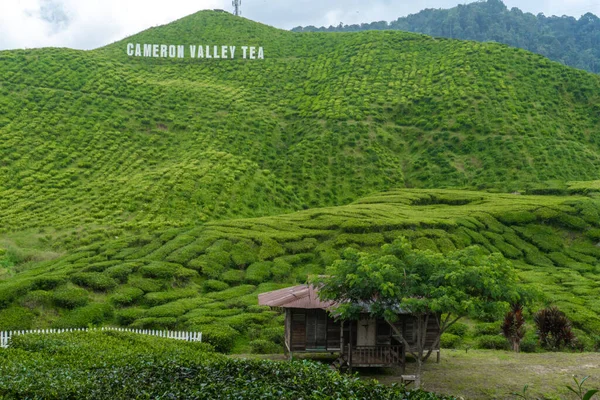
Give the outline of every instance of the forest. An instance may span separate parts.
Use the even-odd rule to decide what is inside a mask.
[[[572,16],[546,16],[542,13],[534,14],[521,11],[517,6],[510,9],[500,0],[482,0],[448,9],[429,9],[390,21],[379,21],[348,25],[341,23],[337,26],[321,27],[310,26],[293,28],[294,32],[354,32],[368,30],[396,30],[420,33],[436,37],[442,37],[483,42],[496,42],[528,50],[569,66],[586,70],[595,73],[600,73],[600,19],[592,13],[588,12],[576,18]]]

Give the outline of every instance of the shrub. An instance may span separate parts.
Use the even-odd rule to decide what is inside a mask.
[[[600,241],[600,229],[596,228],[592,228],[594,229],[590,229],[585,233],[587,237],[596,242]]]
[[[71,281],[76,284],[85,287],[87,287],[95,291],[107,291],[117,286],[116,280],[105,274],[97,272],[85,272],[83,273],[78,273],[71,276]]]
[[[470,328],[467,324],[459,322],[456,322],[456,323],[452,325],[447,329],[445,333],[456,335],[462,338],[463,337],[467,336],[469,334]]]
[[[536,325],[541,346],[550,350],[558,350],[563,347],[571,345],[575,343],[576,338],[572,330],[571,323],[564,313],[554,306],[539,310],[534,316],[534,321]]]
[[[165,304],[179,299],[196,297],[199,293],[193,289],[181,289],[179,290],[175,290],[162,292],[158,292],[148,293],[144,296],[147,303],[151,306],[155,306]]]
[[[213,279],[217,279],[226,269],[224,265],[217,262],[205,255],[203,255],[189,262],[188,266],[193,269],[200,272],[206,276]]]
[[[194,270],[182,267],[180,267],[175,271],[174,278],[178,284],[185,284],[192,280],[193,279],[199,276],[198,272]]]
[[[137,277],[129,279],[129,284],[133,287],[140,288],[144,293],[157,292],[163,290],[165,286],[164,282],[159,281],[152,279]]]
[[[153,262],[149,264],[141,267],[140,267],[138,271],[144,278],[149,278],[165,280],[174,278],[176,272],[181,266],[177,264],[158,262]]]
[[[86,305],[89,302],[88,293],[85,289],[66,286],[58,289],[53,292],[52,296],[54,304],[59,307],[69,309],[73,309],[77,307],[81,307]]]
[[[292,242],[288,242],[284,243],[284,247],[292,254],[301,253],[307,252],[312,250],[316,247],[318,243],[316,239],[312,238],[306,238],[301,241]]]
[[[47,291],[52,290],[62,285],[67,282],[67,277],[62,275],[57,276],[45,276],[37,277],[34,281],[33,287],[37,289]]]
[[[123,326],[127,326],[133,323],[135,320],[143,318],[145,314],[145,310],[140,308],[128,308],[119,310],[115,314],[116,320],[119,325]]]
[[[233,267],[233,264],[230,255],[227,251],[217,250],[212,250],[208,249],[206,256],[210,264],[217,264],[222,266],[225,268]]]
[[[26,294],[26,295],[21,298],[20,303],[22,306],[30,309],[34,309],[40,307],[48,306],[52,304],[53,294],[50,292],[42,290],[36,290]]]
[[[173,317],[146,317],[135,320],[131,325],[131,328],[138,329],[150,329],[161,330],[174,329],[177,324],[177,319]]]
[[[229,288],[229,286],[227,283],[217,280],[210,280],[210,279],[203,282],[202,286],[205,293],[214,292],[225,290]]]
[[[11,303],[17,298],[27,293],[33,286],[33,281],[29,280],[21,280],[23,281],[9,282],[6,284],[2,285],[0,292],[0,307],[6,307]]]
[[[259,284],[268,280],[271,276],[271,272],[273,264],[272,262],[266,262],[264,261],[255,263],[249,266],[246,272],[245,278],[247,282],[255,284]]]
[[[238,284],[242,282],[245,276],[245,272],[241,270],[228,270],[221,275],[221,280],[228,283],[225,284]]]
[[[223,318],[222,322],[230,326],[239,332],[243,333],[247,332],[252,324],[257,324],[261,326],[265,325],[272,317],[272,312],[259,313],[261,314],[253,313],[242,313]]]
[[[262,339],[257,339],[250,342],[249,345],[251,349],[251,353],[256,354],[270,354],[279,353],[282,347],[268,340]]]
[[[276,258],[273,262],[273,266],[271,270],[273,275],[273,278],[277,281],[281,281],[289,275],[291,271],[292,267],[288,262],[281,258]]]
[[[477,340],[477,347],[481,349],[488,349],[505,350],[509,350],[509,344],[503,336],[497,335],[482,335]]]
[[[105,274],[121,283],[126,283],[129,277],[134,271],[134,265],[130,264],[124,264],[120,265],[114,266],[105,270]]]
[[[265,260],[269,260],[285,254],[285,250],[279,243],[272,239],[263,239],[261,242],[261,246],[259,252],[259,259],[264,261]]]
[[[434,252],[438,252],[438,249],[436,243],[431,239],[425,237],[421,237],[416,239],[413,243],[414,248],[421,250],[430,250]]]
[[[254,243],[250,241],[244,240],[233,245],[230,254],[232,260],[237,267],[244,268],[253,263],[259,260],[257,254],[258,250]]]
[[[532,222],[536,221],[536,215],[530,212],[526,211],[516,211],[512,212],[508,211],[501,214],[497,215],[497,218],[503,223],[507,225],[525,225]]]
[[[206,303],[206,299],[199,297],[197,298],[190,298],[178,300],[158,306],[151,308],[146,311],[146,316],[151,317],[178,317],[184,314],[189,311],[194,309],[201,305]]]
[[[523,306],[520,304],[514,304],[509,312],[505,316],[504,320],[501,326],[502,333],[507,340],[512,344],[512,347],[515,352],[520,352],[520,343],[525,334],[525,327],[524,325],[525,321],[523,315]]]
[[[268,341],[272,342],[280,346],[284,344],[284,340],[285,328],[281,326],[280,326],[266,328],[264,327],[257,327],[249,329],[248,333],[248,337],[252,340],[259,339],[264,339]]]
[[[440,346],[443,348],[451,349],[456,348],[460,345],[461,341],[462,338],[460,336],[450,333],[443,333],[440,339]]]
[[[8,308],[0,311],[0,331],[13,330],[22,330],[31,329],[33,325],[33,322],[36,316],[33,312],[26,308],[18,306],[12,306]]]
[[[141,289],[133,287],[122,287],[109,297],[109,301],[114,304],[120,306],[125,306],[130,305],[138,301],[143,297],[144,293]]]
[[[90,325],[99,325],[113,317],[113,308],[107,303],[93,303],[86,306],[74,309],[68,312],[62,316],[51,325],[55,328],[79,328],[86,327]]]
[[[15,337],[12,348],[4,352],[0,369],[3,385],[2,389],[10,398],[95,399],[177,398],[224,399],[388,399],[423,400],[452,399],[421,391],[407,391],[402,387],[391,387],[333,371],[326,365],[306,361],[285,363],[260,360],[235,359],[212,353],[212,348],[205,343],[189,343],[118,332],[93,332],[55,335],[28,335]]]
[[[501,328],[499,324],[497,323],[480,323],[475,325],[475,332],[477,336],[486,335],[497,335],[501,332]]]
[[[520,348],[521,351],[527,353],[533,353],[538,351],[538,345],[539,345],[537,337],[536,338],[532,331],[531,335],[526,334],[523,340],[521,341]]]
[[[199,327],[202,332],[203,340],[212,345],[216,351],[223,353],[229,353],[233,349],[236,340],[240,335],[240,333],[228,325],[212,325],[207,327]]]

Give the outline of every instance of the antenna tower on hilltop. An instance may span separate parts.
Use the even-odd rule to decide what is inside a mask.
[[[239,16],[241,16],[241,4],[242,0],[233,0],[232,3],[232,4],[234,8],[234,15]]]

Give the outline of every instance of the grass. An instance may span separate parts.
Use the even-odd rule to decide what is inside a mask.
[[[525,385],[529,385],[527,393],[533,398],[556,399],[573,399],[565,385],[573,385],[573,376],[580,378],[590,376],[585,385],[587,389],[600,388],[600,353],[515,353],[503,351],[485,350],[443,350],[440,364],[436,364],[434,360],[425,364],[423,380],[424,389],[439,393],[463,397],[467,399],[514,399],[513,392],[521,393]],[[389,384],[399,382],[398,376],[366,372],[363,376],[374,377],[383,383]],[[411,373],[413,365],[408,364],[407,374]]]
[[[514,392],[522,393],[524,386],[528,385],[527,393],[533,398],[554,399],[575,399],[565,386],[574,384],[573,377],[581,378],[589,376],[584,387],[588,389],[600,388],[600,353],[518,353],[495,350],[466,350],[443,349],[440,363],[435,363],[435,355],[424,364],[422,383],[425,390],[466,399],[480,400],[497,399],[515,399]],[[356,371],[361,378],[369,379],[373,378],[386,385],[401,384],[401,370],[392,368],[361,368]],[[232,358],[265,359],[286,362],[285,355],[253,354],[233,355]],[[326,355],[298,354],[294,358],[314,360],[328,364],[335,360],[335,356]],[[409,359],[405,373],[411,375],[417,366]]]

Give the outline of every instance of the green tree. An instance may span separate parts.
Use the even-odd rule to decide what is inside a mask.
[[[511,264],[499,254],[485,255],[480,248],[471,247],[445,255],[427,251],[414,250],[407,240],[402,238],[391,244],[384,245],[378,253],[370,254],[347,248],[341,258],[328,268],[327,275],[313,279],[313,283],[320,286],[319,294],[322,300],[337,300],[339,304],[333,312],[342,320],[356,320],[365,312],[376,318],[385,318],[397,337],[417,361],[417,378],[416,387],[420,386],[420,379],[423,362],[427,360],[439,342],[442,334],[462,317],[467,316],[477,318],[501,315],[510,303],[517,303],[524,295],[523,290],[517,287],[517,276]],[[398,317],[398,309],[417,316],[417,345],[411,348],[401,332],[393,325]],[[427,348],[425,344],[426,326],[431,318],[435,318],[441,328],[434,344]]]

